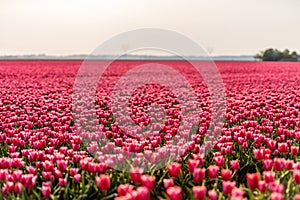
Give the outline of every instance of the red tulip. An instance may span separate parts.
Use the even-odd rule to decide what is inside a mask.
[[[208,176],[211,178],[217,178],[218,174],[219,167],[214,165],[210,165],[208,168]]]
[[[131,181],[134,183],[140,183],[143,171],[144,170],[137,168],[133,168],[135,169],[131,169],[130,172]]]
[[[181,169],[181,165],[177,163],[173,163],[167,166],[167,170],[170,176],[174,177],[178,177],[180,173]]]
[[[217,200],[218,199],[217,192],[214,190],[209,190],[208,192],[208,196],[210,200]]]
[[[140,199],[145,200],[149,200],[150,198],[150,193],[147,187],[146,187],[140,186],[142,187],[138,187],[136,191],[137,193],[137,198],[136,198],[137,200]]]
[[[15,186],[14,190],[16,194],[18,194],[22,192],[23,191],[23,187],[22,183],[18,182],[15,184]]]
[[[268,171],[264,171],[263,173],[263,177],[266,183],[270,183],[274,181],[275,173],[275,172]]]
[[[117,190],[118,196],[121,197],[119,196],[124,196],[129,193],[133,191],[133,186],[132,186],[128,184],[123,184],[119,185],[119,186]]]
[[[0,181],[5,181],[7,177],[8,173],[8,171],[6,170],[0,169]]]
[[[270,200],[283,200],[284,199],[284,195],[281,194],[276,192],[272,192],[274,193],[271,193],[270,198]]]
[[[59,183],[60,187],[66,187],[67,183],[67,179],[59,178]]]
[[[56,163],[57,163],[57,167],[61,172],[65,172],[67,167],[68,161],[66,160],[57,160]]]
[[[295,183],[300,184],[300,170],[297,169],[293,171],[293,178]]]
[[[277,171],[282,171],[284,169],[285,159],[281,158],[275,158],[274,161],[274,169]]]
[[[292,170],[294,166],[294,161],[292,160],[285,160],[285,164],[284,162],[285,168],[287,170]]]
[[[300,200],[300,194],[296,194],[294,198],[294,200]]]
[[[291,153],[293,156],[297,156],[299,151],[299,146],[291,146]]]
[[[75,183],[79,183],[81,180],[81,175],[79,174],[75,174],[74,177],[74,181]]]
[[[284,194],[284,187],[281,183],[277,182],[271,182],[273,183],[269,183],[269,188],[270,192],[275,193],[279,193]]]
[[[219,156],[214,157],[214,161],[217,166],[222,167],[224,164],[224,157],[221,155]]]
[[[205,199],[206,195],[206,187],[204,186],[194,186],[192,189],[195,200],[201,200]]]
[[[46,171],[42,172],[42,174],[43,178],[47,181],[50,181],[52,173],[53,172],[44,172]]]
[[[254,149],[254,156],[256,160],[260,160],[264,159],[264,153],[263,149]]]
[[[231,170],[227,169],[222,169],[221,172],[221,174],[223,181],[229,181],[231,178],[232,173]]]
[[[42,194],[44,198],[49,198],[51,194],[51,187],[49,186],[42,186]]]
[[[111,185],[110,180],[110,176],[108,175],[99,175],[101,176],[97,176],[95,177],[96,183],[99,189],[105,191],[103,190],[107,190],[109,189]]]
[[[36,175],[37,173],[37,172],[36,168],[32,166],[28,166],[27,169],[28,173],[31,174]]]
[[[14,182],[15,181],[21,181],[23,173],[21,170],[15,170],[13,173]]]
[[[233,190],[232,188],[231,195],[230,199],[234,199],[238,200],[238,199],[242,200],[244,195],[244,191],[242,189],[238,188],[234,188]]]
[[[194,171],[193,175],[193,179],[195,183],[199,183],[203,181],[205,177],[205,168],[196,168]]]
[[[164,187],[166,189],[172,186],[174,186],[174,184],[173,179],[163,179]]]
[[[236,184],[236,182],[224,181],[223,183],[222,181],[223,193],[226,194],[231,194],[232,191]]]
[[[273,165],[273,161],[270,159],[265,160],[263,162],[264,170],[266,171],[270,171],[272,169]]]
[[[154,188],[155,184],[155,177],[153,177],[149,175],[142,175],[141,180],[141,185],[146,187],[150,190],[152,190]]]
[[[74,175],[78,174],[79,169],[77,168],[70,168],[70,176],[74,177]]]
[[[259,181],[258,186],[259,191],[263,193],[264,192],[266,192],[267,188],[267,183],[264,181]]]
[[[237,160],[234,160],[230,161],[231,166],[233,170],[237,170],[240,169],[239,161]]]
[[[199,166],[200,162],[199,160],[189,159],[188,162],[188,169],[190,173],[193,173],[195,168],[197,168]]]
[[[246,178],[247,178],[247,182],[250,188],[252,189],[256,189],[258,186],[259,181],[260,177],[260,174],[258,173],[252,173],[254,174],[247,173]]]
[[[171,200],[181,200],[182,198],[182,191],[181,187],[177,186],[173,186],[168,188],[167,187],[166,192],[167,194],[170,199]]]
[[[43,162],[42,164],[45,171],[53,171],[54,167],[54,164],[51,162],[47,160],[48,161]]]
[[[280,153],[288,153],[289,149],[288,144],[286,143],[278,143],[278,149]]]

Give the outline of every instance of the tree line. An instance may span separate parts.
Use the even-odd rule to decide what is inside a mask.
[[[254,58],[264,61],[298,61],[299,57],[299,56],[296,51],[291,52],[287,49],[286,49],[283,51],[281,51],[277,49],[270,48],[268,49],[260,52],[255,55]]]

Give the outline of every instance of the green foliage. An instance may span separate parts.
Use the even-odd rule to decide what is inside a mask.
[[[298,61],[298,59],[299,55],[294,51],[290,53],[291,52],[287,49],[286,49],[283,51],[281,51],[277,49],[270,48],[263,51],[262,51],[258,53],[254,56],[254,58],[259,59],[263,61]]]

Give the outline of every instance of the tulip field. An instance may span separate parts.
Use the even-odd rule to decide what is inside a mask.
[[[89,124],[88,118],[74,119],[73,86],[82,61],[29,61],[0,61],[0,199],[79,199],[94,199],[139,200],[156,199],[183,200],[187,199],[196,200],[208,199],[255,200],[269,199],[273,200],[294,199],[300,200],[300,159],[299,155],[300,133],[300,62],[240,62],[219,61],[215,62],[223,82],[225,95],[226,109],[222,126],[209,130],[211,120],[216,116],[212,113],[210,94],[205,82],[185,61],[115,61],[109,66],[100,79],[93,104],[96,108],[96,122],[101,129],[102,137],[108,142],[104,149],[97,146],[98,135],[93,133],[93,129],[86,126],[90,134],[80,134],[77,124]],[[154,84],[138,88],[130,101],[132,111],[130,117],[134,123],[145,127],[151,122],[148,101],[155,102],[165,108],[166,116],[155,116],[162,122],[162,126],[157,126],[154,134],[141,138],[128,135],[118,125],[117,115],[112,108],[111,91],[122,75],[135,67],[149,62],[167,65],[176,70],[186,78],[192,87],[198,99],[198,126],[194,127],[196,132],[191,136],[191,140],[173,152],[175,159],[166,160],[166,153],[159,149],[181,138],[176,134],[180,129],[183,114],[188,108],[181,108],[175,94],[167,88]],[[208,133],[219,132],[209,151],[205,151],[203,144]],[[137,156],[129,164],[126,159],[127,152],[134,152]],[[160,163],[158,168],[148,168],[143,159],[147,159],[151,164]],[[111,161],[103,153],[114,152]],[[119,170],[126,165],[130,170]],[[158,161],[165,159],[164,164]]]

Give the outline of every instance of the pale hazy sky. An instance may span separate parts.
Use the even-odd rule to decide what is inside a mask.
[[[0,55],[35,54],[66,55],[71,54],[90,53],[100,44],[114,35],[127,31],[139,28],[164,28],[179,32],[191,38],[201,45],[214,55],[250,55],[269,47],[273,47],[281,49],[287,48],[291,50],[295,50],[300,54],[300,0],[168,0],[38,0],[0,0]]]

